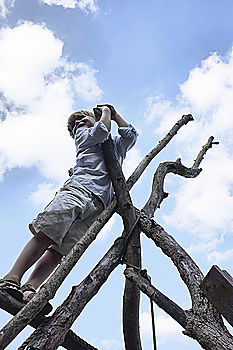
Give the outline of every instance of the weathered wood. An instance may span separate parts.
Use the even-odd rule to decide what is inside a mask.
[[[117,206],[116,198],[114,198],[111,204],[102,212],[100,216],[92,225],[83,237],[66,257],[48,280],[42,287],[37,294],[25,307],[23,313],[21,311],[0,330],[0,347],[7,346],[30,322],[44,306],[47,302],[53,298],[57,290],[65,278],[90,244],[94,241],[98,233],[111,217],[115,211]],[[167,134],[143,159],[127,181],[127,188],[130,190],[140,177],[146,168],[157,154],[168,144],[177,133],[179,129],[194,118],[190,115],[184,115],[171,129]]]
[[[157,155],[163,150],[177,133],[180,129],[182,127],[188,123],[194,120],[193,116],[190,114],[186,115],[183,115],[181,119],[176,122],[175,124],[169,131],[159,142],[141,161],[133,173],[129,178],[127,181],[128,189],[132,189],[131,188],[139,178],[145,169],[155,157]]]
[[[27,349],[27,344],[39,350],[44,350],[46,349],[53,350],[57,349],[60,344],[62,344],[65,335],[75,320],[79,315],[87,304],[98,292],[116,266],[119,264],[121,257],[125,249],[125,239],[122,237],[117,239],[104,256],[94,268],[78,286],[74,286],[70,294],[64,302],[55,311],[46,324],[41,325],[28,339],[21,347],[23,349]]]
[[[127,268],[124,272],[126,278],[138,286],[139,289],[144,293],[152,300],[162,309],[181,325],[185,329],[187,325],[186,315],[184,310],[174,302],[165,295],[162,293],[152,285],[150,281],[142,276],[138,271],[136,271],[132,268]]]
[[[130,281],[126,279],[123,297],[123,329],[125,348],[127,350],[135,349],[133,350],[141,350],[142,348],[140,337],[139,311],[140,301],[140,291],[138,287]],[[127,251],[125,257],[126,261],[131,264],[140,268],[141,268],[141,251],[140,234],[141,230],[137,225],[133,232],[132,237],[127,247]]]
[[[132,228],[136,220],[136,214],[127,186],[125,178],[116,156],[113,142],[110,138],[103,145],[104,156],[114,188],[118,206],[118,210],[122,218],[125,230]],[[126,280],[125,284],[123,300],[123,331],[125,347],[126,350],[142,350],[140,335],[139,317],[140,295],[140,291],[137,286]],[[126,252],[126,260],[131,263],[139,267],[141,266],[140,231],[137,226],[133,230],[131,236],[128,241]]]
[[[113,184],[115,188],[118,204],[123,218],[124,226],[124,231],[121,238],[117,240],[97,265],[79,286],[74,287],[71,293],[64,303],[58,308],[52,316],[50,321],[45,325],[41,327],[29,337],[27,341],[22,344],[21,349],[25,349],[28,344],[33,347],[40,349],[48,348],[52,350],[57,348],[62,342],[65,334],[86,305],[97,292],[113,270],[118,265],[126,247],[126,242],[137,221],[137,217],[130,197],[122,171],[115,155],[114,146],[111,139],[110,139],[104,143],[103,147],[105,158],[107,164],[111,163],[112,165],[110,171]],[[59,328],[61,331],[57,332]]]
[[[65,338],[63,344],[61,344],[62,347],[68,350],[97,350],[97,349],[78,336],[71,330],[68,331]],[[17,300],[10,295],[5,291],[4,290],[0,290],[0,308],[13,315],[16,315],[25,305],[24,303]],[[41,313],[40,313],[30,322],[30,326],[34,328],[36,328],[41,324],[45,322],[50,318],[45,316]]]
[[[184,334],[197,340],[204,349],[213,350],[233,350],[233,338],[223,323],[220,315],[214,307],[203,294],[200,289],[200,284],[204,277],[198,266],[182,247],[178,244],[174,238],[170,235],[158,224],[154,221],[149,219],[145,216],[141,215],[140,220],[140,226],[142,230],[147,236],[153,240],[156,245],[162,250],[164,254],[171,258],[172,261],[179,271],[181,277],[189,290],[192,301],[192,308],[186,312],[187,320],[187,326]]]
[[[140,225],[142,229],[166,255],[170,257],[177,268],[182,278],[189,289],[192,300],[192,309],[186,310],[187,324],[184,334],[196,339],[203,348],[209,350],[233,350],[233,339],[227,330],[223,323],[219,313],[203,294],[200,289],[200,282],[203,277],[200,270],[183,248],[178,245],[174,238],[166,233],[163,228],[145,215],[141,215],[140,220]],[[58,345],[62,343],[65,335],[74,320],[88,302],[98,291],[101,286],[105,281],[107,277],[118,263],[128,237],[131,235],[128,229],[123,233],[122,238],[115,242],[113,250],[110,249],[106,255],[79,286],[74,287],[72,292],[63,305],[56,310],[53,317],[49,318],[32,338],[36,341],[32,347],[43,350],[47,349],[51,350],[56,349]],[[171,134],[168,133],[164,139],[160,141],[157,147],[145,157],[127,183],[127,188],[130,189],[132,184],[136,181],[155,155],[165,147],[182,125],[191,120],[191,115],[183,117],[173,128]],[[213,138],[210,138],[208,146],[203,148],[193,165],[192,170],[196,170],[202,160],[207,149],[214,144]],[[161,197],[152,196],[149,205],[151,213],[152,208],[158,206],[165,197],[163,192]],[[110,211],[106,211],[109,219],[116,207],[116,200],[114,200]],[[133,212],[139,212],[130,202],[127,202],[125,209],[129,208]],[[19,350],[31,347],[31,342],[24,342],[24,346]],[[130,227],[130,221],[125,215],[125,227]],[[163,182],[164,178],[159,174],[158,176]],[[14,326],[10,329],[14,334]],[[121,178],[119,183],[122,188]],[[45,296],[48,291],[45,290]]]
[[[220,269],[217,265],[213,265],[212,267],[205,277],[201,283],[201,289],[204,294],[213,304],[217,309],[233,327],[233,279],[231,275],[226,271]]]
[[[205,155],[208,149],[209,149],[215,144],[219,144],[219,142],[214,141],[214,137],[212,136],[210,137],[209,137],[208,141],[202,148],[194,162],[192,166],[192,168],[198,168],[200,164],[204,158]]]

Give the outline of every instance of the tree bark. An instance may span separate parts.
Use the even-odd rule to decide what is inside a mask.
[[[187,321],[187,326],[184,334],[196,339],[203,348],[209,350],[233,350],[233,338],[224,325],[221,317],[219,313],[202,293],[200,289],[200,284],[204,276],[196,264],[183,248],[178,244],[174,238],[170,235],[159,225],[154,220],[150,220],[145,216],[141,215],[140,220],[140,226],[142,230],[148,237],[152,239],[157,246],[170,258],[176,267],[182,279],[186,285],[190,293],[192,304],[191,310],[186,311]]]
[[[116,157],[114,147],[112,140],[108,140],[103,145],[103,150],[106,164],[108,168],[114,188],[118,206],[118,210],[122,218],[125,230],[133,226],[136,220],[136,215],[131,198],[127,189],[127,185],[121,168]],[[142,350],[140,337],[139,316],[140,292],[138,288],[129,281],[126,280],[123,301],[123,330],[125,346],[125,350]],[[125,257],[128,262],[141,268],[140,231],[136,225],[128,241],[126,253]]]
[[[138,286],[139,289],[144,293],[152,300],[162,309],[176,321],[184,328],[186,328],[187,324],[187,318],[184,310],[153,286],[149,280],[141,275],[139,272],[132,268],[127,268],[124,272],[125,275],[127,279],[128,279],[133,283]]]
[[[66,334],[73,323],[89,301],[96,295],[100,288],[105,282],[114,269],[119,263],[126,246],[126,240],[130,232],[124,232],[123,237],[118,238],[112,246],[96,266],[78,286],[73,287],[71,292],[67,299],[56,310],[47,323],[39,327],[29,338],[26,343],[22,344],[21,349],[25,349],[28,344],[38,350],[55,350],[63,341]]]
[[[123,330],[125,346],[125,350],[140,350],[142,349],[140,337],[139,311],[140,301],[140,291],[138,287],[130,281],[126,279],[125,284],[123,299]],[[130,240],[127,247],[127,251],[125,256],[126,264],[131,264],[141,269],[141,254],[140,233],[141,231],[137,225],[133,232],[132,238]]]
[[[97,350],[97,349],[78,336],[71,330],[69,330],[66,335],[64,341],[61,345],[64,348],[68,350]],[[6,292],[2,290],[0,290],[0,307],[4,310],[13,315],[14,315],[22,309],[24,305],[25,304],[21,302],[14,298]],[[31,322],[30,325],[35,328],[36,328],[41,324],[47,321],[48,317],[47,317],[42,314],[38,314]]]

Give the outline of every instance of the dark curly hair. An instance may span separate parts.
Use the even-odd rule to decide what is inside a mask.
[[[69,132],[72,138],[74,138],[73,131],[74,125],[75,127],[75,122],[78,118],[79,116],[83,115],[87,116],[91,116],[91,117],[95,118],[94,113],[93,113],[89,111],[81,110],[73,113],[69,116],[67,126]]]

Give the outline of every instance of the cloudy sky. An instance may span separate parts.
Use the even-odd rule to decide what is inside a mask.
[[[233,122],[233,25],[232,21],[233,5],[232,0],[174,0],[148,0],[143,2],[136,0],[0,0],[0,189],[2,236],[0,273],[4,275],[30,236],[26,225],[53,196],[56,190],[67,177],[67,170],[74,165],[74,147],[66,128],[67,118],[72,111],[79,109],[89,109],[101,102],[111,102],[123,116],[137,128],[140,134],[137,144],[129,154],[124,167],[126,177],[130,174],[138,162],[163,136],[184,113],[192,113],[195,120],[184,127],[166,149],[154,161],[131,193],[136,206],[143,207],[150,190],[151,178],[158,164],[165,160],[174,160],[180,157],[185,165],[191,166],[196,155],[212,134],[219,143],[209,151],[201,165],[203,170],[197,179],[183,179],[173,175],[167,176],[165,186],[169,196],[156,215],[156,219],[191,255],[205,274],[214,263],[232,273],[233,245],[233,146],[232,142]],[[121,300],[124,280],[122,275],[123,267],[119,267],[73,326],[74,331],[99,349],[106,350],[123,350],[121,324]],[[143,237],[144,260],[143,265],[152,276],[153,284],[184,308],[190,308],[189,296],[173,265],[153,244]],[[80,281],[99,259],[122,230],[120,218],[114,216],[65,282],[52,304],[56,307],[70,291],[70,287]],[[159,349],[164,350],[188,349],[195,350],[201,349],[194,341],[182,335],[180,326],[156,308],[156,321]],[[143,338],[144,350],[152,349],[149,310],[149,301],[143,296],[141,308],[141,330]],[[31,331],[30,327],[9,346],[9,350],[14,350]],[[10,318],[2,312],[0,319],[1,326]]]

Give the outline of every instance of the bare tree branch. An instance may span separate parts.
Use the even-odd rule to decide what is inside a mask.
[[[124,175],[116,157],[115,152],[114,145],[111,139],[108,139],[103,145],[104,158],[109,171],[114,188],[118,206],[118,210],[123,220],[124,230],[127,230],[135,224],[136,220],[136,215],[131,198],[128,191]],[[126,350],[134,349],[135,350],[142,350],[140,337],[139,316],[140,292],[136,286],[126,279],[123,300],[123,330],[125,346]],[[136,225],[127,244],[126,255],[127,261],[137,266],[141,266],[140,231]]]
[[[208,150],[209,149],[215,144],[219,144],[219,142],[214,142],[214,138],[212,135],[208,140],[208,141],[202,148],[192,166],[192,168],[198,168],[202,160],[203,160],[205,155]]]
[[[181,164],[180,158],[175,162],[168,162],[160,163],[154,175],[151,194],[148,200],[143,209],[144,212],[146,212],[147,216],[152,217],[156,209],[159,208],[161,203],[169,195],[163,189],[165,176],[169,173],[173,173],[187,178],[193,178],[199,175],[202,169],[192,168],[187,168]]]
[[[187,324],[186,317],[184,310],[153,286],[149,280],[148,282],[148,279],[143,277],[139,272],[135,271],[136,270],[132,268],[128,268],[126,269],[125,269],[124,273],[127,279],[128,279],[137,285],[140,290],[144,293],[151,299],[162,309],[181,325],[182,327],[186,328]]]
[[[47,323],[41,326],[31,335],[29,345],[39,350],[49,349],[54,350],[62,343],[65,335],[75,320],[87,304],[99,290],[101,286],[105,283],[110,274],[119,263],[126,246],[126,240],[130,233],[124,232],[121,237],[117,239],[109,250],[95,267],[79,285],[72,288],[72,291],[66,300],[55,311]],[[21,349],[24,349],[23,344]]]
[[[62,345],[62,347],[68,350],[97,350],[97,349],[78,336],[71,330],[69,330],[66,335],[66,336]],[[11,296],[11,295],[6,292],[2,290],[0,290],[0,307],[4,310],[13,315],[14,315],[23,308],[24,304]],[[34,318],[30,324],[32,327],[36,328],[41,324],[47,321],[48,317],[44,316],[41,312],[41,314],[39,314]]]
[[[185,125],[189,122],[194,120],[191,114],[187,114],[189,115],[183,115],[181,119],[176,123],[163,139],[160,140],[157,146],[152,149],[142,160],[127,181],[128,189],[131,189],[132,187],[136,182],[142,174],[146,168],[159,152],[161,152],[167,145],[177,133],[181,127]]]
[[[140,225],[142,230],[148,237],[152,239],[157,246],[171,259],[178,270],[182,279],[189,290],[192,301],[192,309],[186,313],[187,317],[187,325],[185,334],[197,340],[201,344],[204,349],[213,350],[222,350],[220,349],[228,350],[232,349],[233,343],[233,338],[226,329],[218,312],[201,292],[200,288],[200,284],[204,276],[196,264],[183,248],[178,244],[174,238],[170,235],[159,225],[152,219],[150,220],[145,216],[141,215],[140,220]],[[216,331],[218,335],[218,340],[216,340],[214,335],[210,331],[211,329]]]

